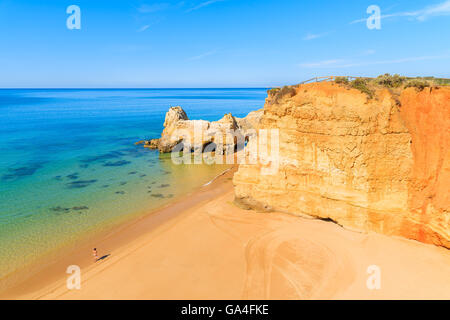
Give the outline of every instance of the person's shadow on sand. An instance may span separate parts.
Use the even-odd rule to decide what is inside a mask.
[[[96,262],[101,261],[105,259],[111,255],[109,254],[107,254],[97,259]]]

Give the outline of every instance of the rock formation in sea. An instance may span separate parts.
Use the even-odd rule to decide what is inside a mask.
[[[167,153],[172,151],[175,147],[181,143],[193,146],[197,144],[205,147],[213,143],[218,145],[215,150],[221,150],[225,153],[234,152],[239,137],[244,137],[247,131],[258,125],[263,113],[262,110],[251,112],[246,118],[235,118],[231,113],[227,114],[221,119],[217,121],[193,120],[189,120],[187,113],[179,106],[170,108],[165,117],[164,128],[160,138],[147,141],[141,141],[137,144],[144,143],[144,146],[153,149],[157,149],[162,153]],[[196,137],[199,137],[200,141],[195,141]],[[233,137],[229,140],[225,137]],[[221,140],[216,138],[221,136]]]
[[[333,82],[307,84],[269,91],[258,129],[279,129],[279,171],[275,174],[262,174],[262,164],[241,164],[234,178],[236,202],[242,206],[285,212],[331,220],[347,228],[363,231],[373,231],[384,234],[400,236],[450,248],[450,87],[405,88],[395,92],[386,88],[378,88],[369,93]]]

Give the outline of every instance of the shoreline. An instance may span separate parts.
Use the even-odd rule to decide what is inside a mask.
[[[209,184],[158,210],[117,229],[95,243],[100,255],[111,254],[106,259],[93,263],[91,255],[92,245],[81,247],[71,259],[67,258],[48,268],[32,279],[1,294],[1,299],[181,299],[233,300],[248,299],[450,299],[450,252],[443,248],[410,240],[373,233],[363,233],[350,231],[331,222],[295,216],[278,212],[260,213],[239,208],[233,204],[234,191],[231,179],[237,167],[233,167],[217,177]],[[67,290],[66,285],[66,267],[77,263],[81,268],[81,290]],[[381,272],[381,289],[371,290],[367,288],[368,266],[379,265]]]
[[[151,229],[155,228],[182,213],[186,209],[206,200],[211,196],[222,190],[222,181],[231,177],[238,168],[234,166],[225,170],[203,185],[195,188],[190,192],[179,197],[170,202],[150,211],[142,216],[136,218],[116,226],[109,230],[102,232],[98,235],[82,240],[82,245],[76,248],[70,247],[68,252],[59,255],[29,278],[15,283],[9,286],[4,290],[0,291],[0,299],[22,299],[21,296],[28,296],[32,292],[36,292],[57,282],[68,275],[65,272],[67,266],[74,264],[80,266],[81,269],[92,267],[92,258],[91,253],[92,247],[97,247],[100,257],[106,254],[105,250],[109,252],[119,249],[146,233]],[[24,272],[22,269],[17,272]]]

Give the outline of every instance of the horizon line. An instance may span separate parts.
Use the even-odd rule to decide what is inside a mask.
[[[4,87],[0,88],[0,90],[176,90],[174,89],[186,90],[193,89],[191,90],[200,89],[267,89],[276,87],[274,86],[268,86],[266,87]]]

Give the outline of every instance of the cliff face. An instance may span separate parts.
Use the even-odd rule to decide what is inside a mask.
[[[367,95],[355,89],[349,89],[330,82],[309,84],[272,94],[267,99],[259,129],[279,129],[279,172],[273,175],[262,174],[260,165],[241,165],[234,178],[236,200],[242,204],[255,205],[300,215],[304,214],[334,221],[348,228],[401,236],[450,248],[450,148],[450,88],[426,89],[420,92],[413,88],[405,89],[398,98],[385,89],[377,90],[374,99],[368,99]]]
[[[414,159],[411,177],[408,187],[408,206],[411,218],[415,223],[416,229],[413,237],[420,241],[440,244],[450,248],[450,121],[450,87],[445,89],[433,90],[427,89],[419,93],[411,89],[404,92],[401,96],[401,115],[411,135],[412,140],[411,151]]]

